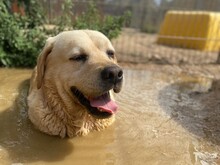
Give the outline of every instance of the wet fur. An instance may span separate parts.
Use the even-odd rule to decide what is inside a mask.
[[[28,115],[33,124],[41,131],[51,135],[57,135],[63,137],[67,136],[72,137],[80,135],[85,135],[94,130],[101,130],[107,127],[113,123],[115,119],[114,115],[106,119],[98,119],[90,115],[84,107],[78,103],[77,99],[73,96],[70,90],[70,86],[73,85],[77,86],[84,94],[91,97],[99,95],[102,91],[100,84],[99,76],[101,68],[112,64],[117,65],[116,59],[111,59],[105,54],[107,49],[114,49],[109,40],[102,34],[96,31],[84,30],[77,30],[75,31],[70,31],[64,32],[54,37],[49,38],[46,42],[45,46],[38,58],[37,67],[34,69],[31,80],[28,98]],[[90,59],[88,63],[84,64],[70,61],[69,59],[72,55],[78,53],[86,53]]]

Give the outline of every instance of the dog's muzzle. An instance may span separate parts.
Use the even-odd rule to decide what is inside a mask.
[[[103,90],[99,95],[92,98],[87,96],[76,87],[71,87],[71,90],[74,96],[78,99],[79,103],[85,107],[91,115],[101,119],[110,117],[117,112],[118,107],[114,100],[111,99],[110,92],[113,89],[116,93],[120,92],[122,86],[123,76],[123,72],[121,68],[116,65],[112,65],[114,66],[109,66],[104,68],[101,72],[101,76],[102,86]]]

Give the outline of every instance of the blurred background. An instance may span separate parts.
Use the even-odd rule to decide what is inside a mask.
[[[195,65],[202,64],[213,64],[220,63],[219,53],[220,41],[220,16],[218,12],[220,9],[220,0],[125,0],[93,0],[95,1],[82,0],[3,0],[0,5],[1,12],[0,29],[1,29],[0,36],[0,66],[17,67],[33,67],[36,62],[36,58],[44,43],[47,37],[55,35],[64,30],[81,29],[92,29],[101,31],[111,39],[117,51],[118,61],[123,63],[142,64],[148,63],[165,64],[191,64]],[[174,11],[178,14],[171,15],[166,19],[166,14],[170,11]],[[206,46],[200,46],[207,44],[209,48]]]
[[[120,62],[139,63],[148,63],[171,64],[181,64],[185,63],[190,64],[201,64],[218,63],[218,50],[205,51],[192,49],[187,49],[187,46],[183,44],[177,46],[170,44],[172,45],[157,44],[157,40],[160,36],[159,32],[167,12],[171,10],[180,11],[201,11],[218,12],[220,9],[220,0],[145,0],[98,0],[100,1],[95,1],[97,8],[102,15],[120,16],[129,11],[130,13],[130,17],[124,25],[119,36],[113,39],[113,43],[118,53],[118,59]],[[42,0],[43,5],[50,22],[62,14],[61,8],[62,6],[63,0]],[[77,0],[79,1],[73,0],[73,18],[76,17],[85,12],[90,1]],[[188,26],[184,27],[185,31],[190,31],[190,20],[188,20]],[[176,26],[173,30],[178,29],[178,20],[181,21],[181,17],[177,17]],[[220,23],[217,18],[214,22],[215,22],[220,30]],[[214,42],[217,46],[220,41],[218,37]],[[204,19],[203,17],[196,20],[198,24]],[[205,40],[204,36],[199,36],[198,39]],[[201,30],[206,27],[202,26],[197,30]],[[219,31],[215,33],[219,33]]]

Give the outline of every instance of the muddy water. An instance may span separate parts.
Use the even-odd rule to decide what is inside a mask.
[[[0,165],[16,164],[45,165],[51,164],[54,165],[70,165],[74,164],[79,165],[149,165],[192,165],[213,165],[220,164],[220,82],[211,79],[207,77],[201,77],[197,75],[180,74],[172,74],[143,70],[125,70],[125,82],[123,90],[116,98],[120,107],[115,124],[101,132],[94,132],[85,137],[78,137],[71,139],[62,139],[46,135],[36,130],[27,118],[25,99],[28,87],[28,81],[24,81],[30,77],[31,70],[0,69]]]

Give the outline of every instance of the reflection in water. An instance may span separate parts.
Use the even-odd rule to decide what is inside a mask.
[[[99,132],[94,132],[84,137],[79,137],[71,139],[63,139],[46,135],[36,130],[27,118],[25,98],[26,98],[28,87],[28,78],[30,78],[31,70],[0,69],[0,162],[4,165],[15,163],[34,164],[38,165],[45,164],[59,164],[70,165],[74,164],[107,165],[161,164],[165,165],[176,164],[220,164],[219,158],[220,150],[220,129],[219,125],[220,115],[220,84],[218,80],[214,82],[210,79],[205,77],[191,76],[185,74],[171,75],[165,73],[142,70],[125,70],[125,81],[123,90],[119,95],[115,95],[120,107],[115,124],[103,131]]]

